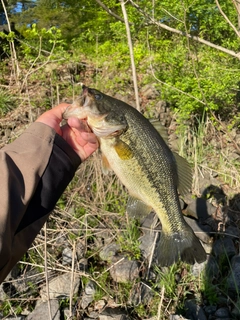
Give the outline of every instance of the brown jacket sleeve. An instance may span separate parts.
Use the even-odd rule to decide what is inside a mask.
[[[67,143],[64,139],[57,135],[53,129],[46,125],[41,123],[33,123],[23,134],[12,143],[6,146],[0,150],[0,188],[1,192],[0,199],[0,284],[14,266],[28,249],[50,214],[59,198],[73,177],[75,172],[81,161],[78,156]]]

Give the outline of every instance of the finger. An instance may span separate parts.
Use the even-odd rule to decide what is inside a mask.
[[[68,124],[69,126],[78,130],[82,132],[91,132],[91,130],[88,125],[86,121],[84,120],[80,120],[74,117],[72,117],[68,119]]]
[[[60,124],[60,122],[61,122],[63,118],[62,116],[65,111],[69,106],[69,104],[65,103],[60,103],[60,104],[56,106],[47,112],[50,114],[54,114],[54,116],[58,118]]]

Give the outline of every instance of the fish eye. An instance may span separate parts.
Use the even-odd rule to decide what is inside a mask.
[[[96,100],[101,100],[102,96],[101,94],[95,94],[94,96]]]

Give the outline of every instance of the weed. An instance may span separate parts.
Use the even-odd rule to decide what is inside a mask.
[[[130,219],[126,225],[126,229],[121,232],[118,237],[118,241],[116,241],[120,244],[122,252],[123,251],[127,254],[129,258],[133,258],[134,259],[139,260],[141,256],[141,251],[139,247],[140,244],[139,240],[140,234],[139,223],[138,221],[134,219]]]
[[[2,116],[6,115],[9,111],[13,110],[16,106],[16,100],[15,98],[10,92],[0,89],[0,116]]]

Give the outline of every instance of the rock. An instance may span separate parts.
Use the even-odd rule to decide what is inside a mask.
[[[154,84],[149,84],[145,85],[141,90],[141,93],[145,98],[149,100],[152,99],[156,99],[160,94],[157,89],[156,89]]]
[[[185,303],[185,307],[187,310],[185,315],[187,319],[196,320],[207,320],[207,318],[203,310],[200,306],[195,303],[195,301],[191,300],[186,300]]]
[[[220,258],[227,257],[231,259],[236,253],[235,245],[234,244],[233,240],[229,237],[224,237],[226,238],[222,238],[215,241],[213,247],[213,253],[218,259]]]
[[[99,316],[99,320],[130,320],[130,317],[127,316],[125,309],[121,308],[111,308],[107,307]]]
[[[69,272],[54,278],[50,280],[48,286],[49,286],[47,291],[46,285],[40,292],[42,300],[44,301],[48,300],[48,290],[49,292],[49,299],[52,299],[64,297],[68,297],[72,294],[76,294],[78,291],[80,283],[80,279],[78,275],[75,274],[72,285],[72,273]]]
[[[206,220],[209,216],[211,216],[215,213],[216,209],[215,206],[214,208],[210,202],[203,198],[196,198],[191,200],[185,210],[186,214],[187,215],[191,215],[189,216],[195,217],[201,222]]]
[[[92,281],[90,281],[86,284],[85,289],[85,293],[88,295],[94,295],[96,291],[96,286],[94,282]]]
[[[207,315],[210,316],[214,315],[217,309],[217,306],[213,305],[209,305],[209,306],[204,307],[204,310]]]
[[[72,258],[73,254],[72,250],[68,247],[67,247],[63,249],[62,254],[62,265],[71,265],[72,263]]]
[[[240,319],[240,309],[237,305],[235,306],[234,307],[231,313],[232,313],[233,318],[236,319]]]
[[[129,304],[132,305],[140,305],[138,304],[150,305],[149,301],[150,302],[154,295],[154,293],[152,289],[148,286],[141,282],[142,283],[139,283],[135,284],[131,291],[131,295],[129,299]]]
[[[227,286],[230,293],[232,293],[233,296],[239,292],[240,288],[240,256],[238,255],[236,256],[234,256],[231,261],[231,266],[227,280]]]
[[[24,320],[25,318],[26,317],[19,315],[21,316],[11,317],[6,318],[4,317],[5,320]],[[3,319],[3,317],[0,318],[1,319]],[[37,318],[35,319],[37,320]]]
[[[210,255],[207,262],[205,271],[207,279],[217,279],[219,275],[220,271],[219,266],[215,258],[211,255]]]
[[[225,232],[227,236],[232,236],[233,238],[234,240],[234,238],[239,239],[240,235],[240,231],[238,227],[230,226],[227,227]]]
[[[208,262],[207,261],[203,261],[205,262],[199,263],[196,262],[192,267],[192,272],[193,276],[198,277],[199,277],[206,267],[206,266]]]
[[[85,258],[83,258],[79,260],[79,270],[85,272],[87,272],[88,268],[88,260]]]
[[[159,220],[155,212],[152,211],[152,212],[147,215],[141,222],[141,227],[144,229],[149,229],[149,232],[153,227],[154,229],[156,224],[157,224]]]
[[[112,259],[117,253],[120,249],[120,245],[119,245],[115,243],[112,243],[107,245],[99,252],[99,256],[102,260],[107,261],[111,261]]]
[[[169,319],[172,320],[189,320],[189,319],[182,317],[184,316],[176,315],[170,315]],[[155,318],[151,318],[154,320],[157,320],[156,316]]]
[[[94,305],[94,309],[97,310],[101,310],[99,311],[103,310],[106,305],[106,301],[104,300],[99,300],[95,302]]]
[[[94,282],[93,281],[89,281],[86,285],[82,296],[81,303],[81,307],[84,309],[86,309],[90,303],[94,300],[94,296],[96,291],[96,287]]]
[[[76,244],[76,254],[78,259],[80,259],[84,257],[86,250],[86,245],[85,240],[79,239]]]
[[[145,259],[149,259],[151,256],[152,252],[154,249],[156,234],[156,233],[152,231],[146,232],[148,231],[145,231],[143,237],[142,235],[139,239],[140,244],[139,247],[141,251],[142,255]]]
[[[185,217],[184,218],[185,220],[190,227],[200,240],[204,241],[203,242],[208,244],[211,243],[211,239],[209,235],[206,233],[198,222],[197,220],[191,218]]]
[[[48,302],[43,302],[36,307],[32,313],[27,316],[26,320],[44,320],[49,319],[49,306]],[[58,300],[52,299],[54,300],[50,300],[51,319],[58,320],[62,319],[61,318],[60,312],[59,309],[59,305]]]
[[[222,308],[224,307],[217,309],[215,313],[215,317],[217,318],[224,319],[228,318],[230,315],[228,308]]]
[[[124,257],[119,259],[112,265],[112,267],[110,269],[110,274],[114,281],[118,282],[119,283],[124,283],[135,280],[136,279],[139,277],[139,266],[137,262],[133,260],[131,261]]]

